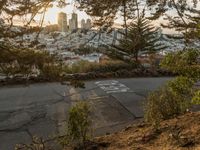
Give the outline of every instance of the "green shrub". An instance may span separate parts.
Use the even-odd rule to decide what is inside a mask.
[[[65,70],[66,73],[80,73],[97,72],[104,73],[111,72],[115,72],[117,71],[126,69],[127,70],[131,70],[137,68],[137,65],[135,64],[129,64],[119,61],[109,61],[102,63],[93,63],[86,61],[81,61],[79,62],[74,64],[70,67],[66,67]]]
[[[74,87],[75,88],[85,88],[85,83],[81,81],[77,80],[71,80],[70,83],[70,85]]]
[[[50,147],[47,146],[47,142],[42,138],[36,136],[32,136],[31,134],[31,138],[32,140],[30,144],[24,144],[26,143],[21,144],[17,144],[15,145],[15,149],[13,150],[50,150]]]
[[[178,77],[173,80],[168,82],[167,85],[169,87],[169,91],[170,89],[174,94],[178,96],[179,95],[183,97],[189,98],[188,97],[188,96],[192,96],[193,90],[192,88],[194,84],[195,83],[193,79],[186,77],[180,76]]]
[[[62,70],[62,66],[53,64],[49,65],[45,65],[41,68],[40,72],[40,76],[44,77],[50,80],[59,80],[61,76]]]
[[[200,102],[200,93],[199,91],[195,93],[194,84],[194,83],[200,79],[200,61],[199,63],[200,52],[199,50],[191,49],[187,49],[189,50],[180,51],[173,53],[168,54],[163,60],[161,64],[162,67],[171,71],[177,73],[182,76],[176,78],[173,80],[168,82],[165,86],[158,90],[150,94],[147,98],[147,102],[145,106],[145,120],[157,126],[158,125],[160,121],[171,118],[178,115],[183,113],[194,104],[199,104]]]
[[[1,48],[0,63],[0,73],[4,73],[7,77],[12,76],[19,75],[19,74],[25,77],[27,77],[32,74],[35,74],[35,71],[40,72],[40,76],[53,80],[58,78],[60,73],[61,73],[61,65],[58,65],[59,63],[56,55],[52,55],[49,53],[45,51],[36,50],[30,49],[18,48],[20,49],[11,46],[5,43],[4,44]]]
[[[90,113],[90,109],[89,105],[85,102],[78,102],[76,105],[71,108],[69,112],[69,116],[67,128],[67,136],[62,140],[62,144],[65,145],[73,147],[80,147],[84,146],[84,143],[90,138],[91,134],[91,122]]]
[[[92,66],[96,64],[96,63],[93,64],[87,61],[79,61],[79,62],[72,65],[71,68],[71,73],[84,73],[89,71]]]
[[[183,76],[186,76],[192,78],[199,79],[200,77],[200,64],[199,60],[200,56],[200,51],[197,49],[187,49],[187,50],[175,52],[176,53],[170,53],[163,59],[161,63],[161,67],[169,70],[175,73],[177,73]]]
[[[192,99],[192,103],[198,105],[200,105],[200,90],[199,90],[195,92],[193,98]]]
[[[150,94],[147,98],[147,102],[145,106],[145,120],[155,126],[159,125],[160,121],[174,117],[183,113],[191,106],[191,102],[193,81],[186,77],[177,77],[177,78],[173,80],[168,82],[165,86]]]

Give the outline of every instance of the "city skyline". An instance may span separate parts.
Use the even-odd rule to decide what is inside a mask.
[[[52,8],[48,8],[47,13],[46,11],[45,16],[43,26],[53,25],[57,24],[58,20],[58,14],[61,12],[63,12],[67,14],[67,18],[70,19],[71,19],[71,15],[74,13],[77,13],[78,17],[78,26],[81,27],[81,23],[82,19],[86,19],[84,20],[91,19],[92,21],[92,18],[83,11],[81,11],[78,9],[76,7],[73,3],[72,0],[68,0],[69,4],[63,8],[57,7],[56,3],[55,2]],[[117,28],[121,28],[123,24],[123,19],[119,17],[117,18],[119,19],[115,20],[114,27]],[[33,19],[37,22],[32,22],[32,25],[39,25],[39,23],[41,19],[41,15],[38,15]],[[157,20],[153,22],[154,26],[155,26],[159,27],[161,22],[166,22],[166,21],[162,19],[163,20]],[[21,21],[19,17],[19,19],[15,20],[15,24],[18,25],[22,25],[22,19]],[[164,29],[162,30],[166,33],[173,33],[174,31],[170,29]]]
[[[61,11],[58,15],[57,21],[58,29],[59,31],[64,32],[71,31],[75,30],[79,28],[88,30],[92,28],[92,24],[91,19],[82,19],[80,25],[78,22],[78,16],[79,18],[78,14],[73,12],[71,15],[71,18],[70,19],[68,18],[66,13],[62,12]]]
[[[48,9],[45,16],[45,23],[48,24],[56,24],[57,22],[57,17],[60,12],[66,13],[67,14],[67,18],[70,19],[71,19],[71,15],[74,13],[75,13],[79,16],[78,18],[78,22],[81,22],[82,19],[89,19],[87,18],[91,19],[91,17],[89,16],[83,11],[78,10],[71,2],[70,4],[63,8],[60,8],[55,5],[51,8]],[[39,20],[40,20],[40,16],[36,16],[36,19]]]

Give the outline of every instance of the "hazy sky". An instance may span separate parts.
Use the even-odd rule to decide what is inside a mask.
[[[86,19],[91,18],[84,12],[79,10],[74,6],[73,1],[74,0],[68,0],[66,1],[70,4],[68,5],[64,8],[58,8],[55,3],[54,5],[51,9],[50,7],[46,13],[45,17],[45,21],[44,25],[55,24],[57,24],[58,13],[61,12],[65,12],[67,15],[67,20],[69,21],[70,17],[71,19],[71,14],[74,12],[78,14],[78,18],[79,24],[80,27],[80,22],[82,19]],[[123,19],[118,19],[116,22],[117,26],[118,26],[123,23]],[[160,22],[160,21],[162,22],[165,20],[160,20],[159,21],[155,21],[154,24],[154,25],[159,26]],[[36,19],[38,23],[41,18],[41,16],[39,15],[37,17],[36,15],[35,21]],[[165,29],[165,32],[172,32],[170,31],[174,32],[171,30],[170,30]],[[173,11],[169,12],[172,13],[176,13]],[[200,7],[199,4],[198,7]]]
[[[70,5],[69,5],[64,8],[58,8],[55,3],[54,7],[49,9],[46,14],[45,19],[45,23],[50,24],[56,24],[57,22],[57,17],[59,12],[65,12],[67,15],[67,19],[68,21],[71,17],[71,14],[74,12],[78,14],[78,20],[81,21],[83,19],[88,19],[89,17],[85,12],[81,11],[80,11],[73,6],[72,0],[68,0],[69,3],[70,1]],[[40,16],[38,16],[37,15],[36,20],[40,20]]]
[[[64,8],[58,8],[55,3],[54,8],[48,8],[50,9],[46,12],[45,19],[45,25],[52,24],[56,24],[57,22],[58,13],[61,12],[65,12],[67,15],[67,20],[69,21],[70,17],[71,19],[71,14],[74,12],[78,14],[78,19],[79,23],[82,19],[86,19],[91,18],[84,12],[79,10],[74,6],[72,1],[74,0],[68,0],[67,2],[71,3]],[[121,18],[122,19],[118,18],[116,22],[116,26],[120,26],[118,25],[123,24],[123,19]],[[36,20],[40,20],[40,16],[38,16],[37,15]],[[159,25],[159,21],[154,23],[156,24],[154,25]],[[79,24],[80,26],[80,23]]]
[[[53,24],[57,24],[58,13],[61,12],[65,12],[67,15],[67,20],[68,22],[71,17],[71,14],[74,12],[78,14],[78,18],[79,24],[80,27],[80,22],[82,19],[86,19],[91,18],[84,12],[79,10],[75,7],[74,7],[72,3],[71,4],[62,9],[57,7],[55,4],[54,7],[49,9],[46,13],[45,18],[45,25]],[[122,18],[120,19],[121,18],[117,19],[116,23],[115,24],[116,27],[120,27],[123,23],[123,19]],[[160,21],[156,21],[154,25],[159,26]],[[39,20],[40,20],[40,16],[38,16],[34,19]],[[168,33],[172,31],[170,30],[165,30],[167,29],[163,30]]]

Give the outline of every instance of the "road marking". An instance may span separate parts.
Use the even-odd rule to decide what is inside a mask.
[[[130,88],[129,88],[125,85],[119,82],[120,81],[113,80],[110,80],[106,81],[99,81],[94,83],[98,86],[108,94],[113,93],[120,93],[131,92]]]

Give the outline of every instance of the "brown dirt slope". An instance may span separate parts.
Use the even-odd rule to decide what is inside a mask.
[[[157,131],[149,125],[142,123],[128,127],[122,131],[114,134],[108,135],[101,137],[95,139],[96,147],[95,149],[106,150],[200,150],[200,112],[192,113],[191,112],[184,115],[175,118],[170,120],[163,121]]]

